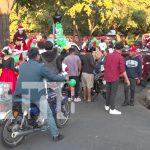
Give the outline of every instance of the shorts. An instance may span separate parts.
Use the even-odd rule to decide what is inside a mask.
[[[82,73],[81,79],[82,83],[82,86],[85,87],[89,88],[93,88],[94,80],[94,75],[92,74],[86,73]]]

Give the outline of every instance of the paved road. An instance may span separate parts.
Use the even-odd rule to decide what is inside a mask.
[[[96,102],[89,104],[83,102],[76,104],[76,113],[72,117],[68,126],[61,131],[65,136],[64,140],[57,143],[53,142],[49,137],[49,133],[40,133],[31,135],[25,140],[23,144],[13,150],[73,150],[150,150],[150,111],[146,109],[141,105],[137,101],[134,107],[127,107],[123,108],[120,106],[123,100],[123,87],[120,83],[119,93],[118,91],[117,101],[118,107],[124,114],[120,116],[112,116],[107,113],[104,109],[104,99],[100,96],[98,97]],[[138,86],[137,91],[138,95],[142,92],[142,88]],[[0,143],[0,150],[6,149]]]

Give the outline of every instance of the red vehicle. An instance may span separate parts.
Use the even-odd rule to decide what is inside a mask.
[[[141,57],[142,61],[142,77],[141,84],[142,86],[146,86],[148,79],[150,79],[150,52],[148,51],[138,50],[137,54]],[[129,55],[129,51],[127,50],[125,51],[123,51],[122,55],[125,57]]]

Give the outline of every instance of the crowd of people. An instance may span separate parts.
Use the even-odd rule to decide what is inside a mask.
[[[58,82],[65,81],[67,78],[76,80],[75,91],[75,96],[74,101],[79,102],[83,99],[86,103],[91,103],[92,101],[91,91],[94,85],[94,79],[97,74],[104,74],[103,80],[106,81],[106,103],[104,107],[106,111],[113,115],[119,115],[122,113],[116,109],[115,104],[116,96],[120,77],[124,77],[124,92],[125,96],[124,101],[122,106],[126,106],[129,105],[134,106],[135,96],[134,98],[135,92],[136,83],[139,84],[141,79],[142,70],[142,66],[141,57],[137,55],[136,51],[136,47],[132,46],[129,51],[129,55],[125,59],[121,54],[124,47],[123,43],[119,42],[114,45],[112,43],[106,44],[103,40],[98,47],[88,46],[91,44],[87,43],[88,44],[80,50],[80,54],[76,55],[76,50],[72,47],[62,50],[59,55],[57,48],[55,48],[53,43],[49,40],[42,40],[37,42],[34,37],[30,45],[26,44],[25,40],[27,37],[25,33],[24,29],[21,25],[14,37],[13,41],[16,49],[21,50],[28,50],[28,61],[24,63],[16,70],[13,58],[11,57],[12,53],[12,49],[8,45],[2,49],[3,56],[0,63],[1,63],[2,73],[1,72],[0,82],[7,82],[11,83],[11,93],[18,97],[22,97],[21,82],[41,82],[43,78],[47,79],[51,82],[55,81]],[[49,119],[49,123],[54,140],[60,140],[64,138],[59,132],[57,128],[50,109],[49,109],[48,113]],[[64,64],[67,66],[66,71],[68,72],[68,76],[58,74],[62,72],[62,64]],[[34,101],[39,99],[38,93],[34,93],[32,99]],[[72,101],[70,92],[68,101]],[[80,94],[83,89],[83,98],[81,98],[81,94]],[[128,95],[130,90],[130,96]]]

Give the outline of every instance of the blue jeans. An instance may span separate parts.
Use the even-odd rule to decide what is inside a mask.
[[[59,134],[59,132],[54,119],[52,112],[49,106],[48,108],[48,112],[47,110],[48,119],[47,117],[49,128],[50,126],[51,133],[53,137],[57,137]]]
[[[55,120],[53,116],[53,114],[50,108],[47,100],[46,99],[42,100],[40,102],[40,108],[39,106],[42,117],[44,113],[44,118],[48,119],[47,120],[47,125],[50,127],[51,133],[53,137],[57,137],[59,134],[58,128],[57,128]]]
[[[51,110],[49,106],[47,99],[46,101],[46,96],[45,98],[43,97],[40,101],[40,103],[34,103],[38,106],[39,106],[40,111],[40,115],[43,117],[45,118],[43,119],[47,119],[47,124],[49,128],[50,126],[50,130],[53,137],[57,137],[59,134],[58,127],[57,129],[56,123]],[[18,102],[16,101],[20,102],[20,101],[24,103],[24,104],[28,104],[29,107],[30,105],[29,106],[30,102],[30,101],[26,99],[21,98],[23,99],[18,98],[20,99],[15,99],[15,102]]]

